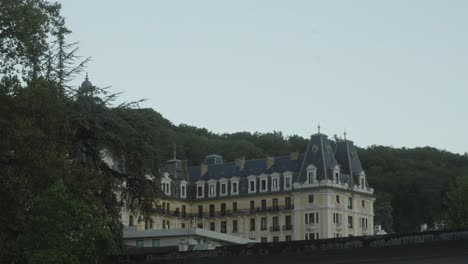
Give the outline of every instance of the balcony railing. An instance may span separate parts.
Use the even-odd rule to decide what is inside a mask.
[[[186,219],[201,218],[210,218],[225,217],[241,215],[246,215],[263,214],[292,210],[294,209],[294,204],[289,206],[276,206],[264,208],[260,207],[255,208],[251,209],[246,209],[233,211],[229,210],[223,211],[211,212],[203,212],[202,214],[196,213],[190,213],[178,211],[169,211],[161,208],[157,208],[154,212],[158,215],[170,216],[175,217]]]
[[[283,230],[284,231],[288,231],[293,229],[293,225],[283,225],[282,231]]]
[[[270,226],[270,232],[276,232],[280,231],[280,226],[278,225],[276,226]]]

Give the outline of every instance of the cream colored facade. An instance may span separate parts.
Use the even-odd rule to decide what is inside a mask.
[[[181,168],[179,174],[169,169],[159,184],[168,197],[158,202],[158,213],[147,220],[137,215],[133,215],[126,210],[122,210],[122,223],[127,226],[135,225],[138,230],[151,229],[200,228],[250,239],[265,242],[373,235],[374,200],[373,189],[368,186],[365,174],[361,167],[355,148],[351,141],[340,142],[335,153],[330,150],[330,144],[323,134],[314,134],[311,139],[307,152],[301,155],[293,153],[288,157],[270,157],[262,160],[228,163],[222,162],[217,155],[214,162],[207,160],[207,165],[185,170]],[[343,166],[338,161],[349,164]],[[253,175],[252,171],[259,171]],[[335,160],[335,154],[339,160]]]

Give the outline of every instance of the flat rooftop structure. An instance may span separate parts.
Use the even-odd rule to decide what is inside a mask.
[[[211,249],[219,246],[230,245],[239,245],[251,243],[257,243],[258,241],[247,239],[223,233],[215,232],[204,229],[196,228],[159,229],[136,230],[134,227],[124,227],[123,234],[124,244],[128,246],[139,246],[137,241],[141,241],[140,247],[148,248],[149,247],[158,247],[179,246],[182,244],[188,244],[199,250],[206,249]],[[210,245],[209,247],[203,248],[202,244]],[[160,244],[155,245],[153,241],[155,241]]]

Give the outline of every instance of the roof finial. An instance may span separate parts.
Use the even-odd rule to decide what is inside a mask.
[[[319,120],[318,125],[318,132],[320,135],[320,128],[321,130],[320,122]]]
[[[174,158],[172,159],[176,160],[176,145],[174,142],[174,148],[173,152]]]
[[[346,140],[346,138],[347,134],[346,129],[344,129],[344,140]]]
[[[88,72],[86,72],[86,75],[85,80],[88,81]]]

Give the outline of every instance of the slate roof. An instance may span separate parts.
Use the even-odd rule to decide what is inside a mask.
[[[338,142],[336,147],[335,156],[338,162],[341,166],[341,172],[352,176],[350,179],[351,183],[358,182],[357,180],[360,173],[363,171],[361,163],[355,147],[353,141],[347,140],[343,140]]]
[[[290,155],[274,157],[274,164],[269,168],[267,168],[267,159],[261,159],[245,160],[244,166],[242,170],[237,166],[235,162],[228,162],[220,164],[207,164],[207,172],[202,176],[200,166],[192,166],[188,167],[188,180],[193,183],[199,180],[205,180],[227,178],[235,176],[242,178],[252,175],[269,174],[276,172],[282,173],[288,171],[294,172],[293,182],[302,181],[306,181],[307,167],[312,163],[317,169],[317,180],[327,179],[331,179],[333,170],[336,165],[341,165],[341,173],[340,177],[342,182],[346,182],[351,184],[356,180],[352,178],[363,170],[355,148],[352,141],[347,140],[338,142],[336,150],[334,152],[326,135],[318,133],[311,136],[306,152],[299,155],[297,159],[291,159]]]

